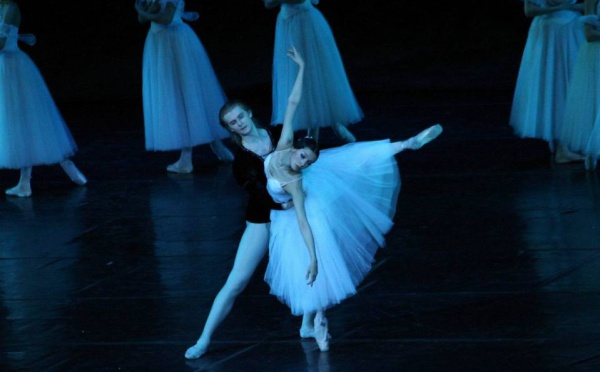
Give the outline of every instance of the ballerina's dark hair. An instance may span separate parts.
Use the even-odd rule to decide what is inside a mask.
[[[233,133],[229,128],[229,124],[224,121],[224,115],[236,107],[239,107],[244,110],[250,112],[252,111],[249,106],[245,103],[237,99],[233,99],[228,101],[223,105],[219,111],[219,121],[222,127],[228,131],[232,139],[236,144],[241,145],[242,141],[240,134]],[[263,128],[262,124],[257,120],[253,117],[252,119],[256,127]]]
[[[304,138],[299,138],[294,141],[293,146],[294,149],[300,149],[307,148],[311,150],[317,157],[318,158],[320,150],[318,144],[318,143],[314,138],[310,137],[302,137]]]

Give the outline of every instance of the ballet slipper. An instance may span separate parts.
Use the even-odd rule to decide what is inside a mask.
[[[213,151],[219,160],[220,161],[226,163],[231,162],[234,160],[234,156],[230,150],[219,140],[218,140],[211,142],[210,146]]]
[[[415,136],[411,138],[406,141],[406,148],[414,150],[420,149],[421,147],[430,142],[436,138],[442,133],[443,129],[441,125],[437,124],[424,130]]]
[[[12,188],[5,190],[6,195],[11,196],[21,197],[22,198],[29,197],[33,194],[32,193],[30,185],[24,185],[20,183],[18,185]]]
[[[319,312],[316,316],[314,322],[314,336],[320,351],[324,352],[329,350],[329,341],[330,337],[328,333],[328,322],[326,318],[323,313]]]
[[[187,349],[185,356],[186,359],[197,359],[199,358],[206,353],[208,347],[200,345],[198,343],[193,346]]]
[[[71,160],[66,160],[60,163],[60,164],[63,169],[70,179],[75,183],[81,186],[81,185],[85,185],[87,183],[87,179],[80,171]]]
[[[299,333],[301,338],[315,338],[315,332],[314,328],[304,327],[304,326],[300,328]]]
[[[167,167],[167,171],[172,173],[187,174],[192,173],[193,171],[193,167],[191,164],[187,165],[182,165],[179,160]]]

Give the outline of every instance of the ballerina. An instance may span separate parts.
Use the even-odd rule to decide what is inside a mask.
[[[209,143],[220,161],[233,161],[233,155],[220,140],[228,136],[227,132],[221,128],[216,118],[220,108],[225,102],[226,98],[213,69],[204,47],[192,29],[183,20],[192,21],[198,19],[198,14],[194,12],[184,12],[184,0],[137,0],[135,5],[140,23],[152,22],[146,39],[143,58],[143,98],[146,150],[151,151],[160,151],[181,150],[179,161],[167,166],[167,171],[177,173],[189,173],[193,172],[192,155],[193,146]]]
[[[45,82],[36,65],[18,46],[18,40],[34,45],[36,38],[32,35],[18,35],[21,18],[21,13],[16,1],[10,0],[1,0],[0,5],[0,103],[3,107],[0,111],[0,168],[20,169],[20,178],[17,185],[5,191],[8,196],[27,197],[32,196],[31,183],[32,166],[59,163],[71,180],[78,185],[87,184],[87,179],[69,158],[77,151],[77,146],[47,87]]]
[[[282,123],[286,111],[287,101],[296,77],[293,62],[286,58],[285,54],[290,45],[294,45],[307,61],[305,76],[306,98],[298,106],[294,121],[294,130],[307,129],[309,135],[318,140],[320,127],[331,126],[335,134],[345,142],[356,142],[355,136],[347,129],[348,125],[359,122],[364,116],[347,78],[343,63],[330,27],[321,13],[312,4],[318,4],[318,0],[263,0],[267,9],[281,6],[277,19],[273,63],[273,76],[272,95],[273,107],[271,123],[274,125]]]
[[[578,51],[585,41],[583,31],[577,19],[582,10],[582,4],[576,4],[576,0],[524,0],[524,12],[526,16],[533,17],[523,54],[515,89],[510,119],[510,124],[520,138],[537,138],[547,141],[550,149],[554,154],[554,161],[558,164],[584,160],[581,155],[571,152],[559,137],[562,127],[570,124],[563,121],[569,83],[574,73]]]
[[[435,125],[405,141],[392,142],[388,140],[352,143],[341,147],[320,151],[316,140],[309,137],[294,140],[292,122],[302,96],[304,68],[304,61],[296,49],[288,50],[288,56],[298,67],[298,74],[289,98],[280,139],[274,152],[265,157],[264,167],[269,194],[277,202],[283,203],[291,200],[295,206],[287,210],[272,210],[269,246],[269,261],[265,276],[273,294],[290,307],[293,315],[303,315],[301,334],[313,335],[321,352],[329,349],[329,335],[325,311],[356,293],[356,287],[370,270],[376,250],[385,244],[384,235],[391,229],[400,185],[399,171],[394,156],[405,150],[415,150],[437,137],[442,131],[441,125]]]

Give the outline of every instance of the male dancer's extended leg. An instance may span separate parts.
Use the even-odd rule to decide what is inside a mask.
[[[270,223],[259,224],[248,222],[239,244],[233,267],[225,284],[216,297],[214,301],[206,322],[202,333],[196,344],[188,349],[185,354],[186,359],[195,359],[200,357],[207,351],[212,336],[216,329],[222,322],[229,313],[238,295],[244,290],[258,265],[268,250],[269,234]]]

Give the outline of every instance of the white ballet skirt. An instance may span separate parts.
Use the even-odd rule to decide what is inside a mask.
[[[573,73],[579,49],[585,42],[583,27],[577,20],[581,13],[565,10],[541,16],[534,17],[530,27],[522,58],[515,89],[510,117],[510,123],[517,135],[523,138],[537,138],[550,142],[557,139],[564,111],[569,81]],[[538,5],[544,6],[546,2],[541,0]]]
[[[0,37],[6,38],[5,46],[0,52],[0,168],[17,169],[32,166],[57,163],[71,156],[77,151],[77,147],[66,124],[55,103],[39,70],[32,60],[17,45],[19,38],[17,27],[4,23],[4,15],[9,5],[0,5]]]
[[[145,129],[146,149],[152,151],[180,150],[228,137],[228,133],[219,124],[218,112],[227,99],[216,76],[206,52],[197,36],[190,26],[183,22],[184,2],[179,0],[161,0],[163,7],[169,2],[175,4],[177,9],[171,24],[167,26],[152,22],[146,39],[143,56],[143,98]]]
[[[283,122],[289,96],[297,75],[297,65],[287,57],[286,52],[293,46],[298,50],[306,62],[304,75],[303,96],[294,118],[294,130],[331,126],[336,123],[347,125],[360,121],[364,115],[353,93],[344,68],[342,60],[329,25],[323,16],[312,4],[310,0],[300,4],[281,4],[276,26],[273,67],[273,77],[272,96],[273,106],[271,123],[275,125]]]
[[[306,284],[306,274],[309,263],[308,250],[300,232],[294,208],[282,211],[272,210],[269,249],[269,261],[264,280],[271,286],[271,293],[290,307],[292,314],[296,315],[327,309],[356,293],[356,287],[370,270],[377,249],[385,244],[384,235],[391,229],[400,187],[399,171],[390,142],[385,140],[372,142],[360,142],[322,151],[317,161],[302,172],[302,185],[306,195],[305,202],[306,214],[314,236],[318,266],[318,275],[312,287]],[[265,159],[265,170],[267,177],[267,189],[275,201],[281,203],[291,199],[279,182],[271,177],[268,169],[272,154]]]
[[[599,112],[600,92],[600,42],[586,42],[581,48],[567,97],[565,112],[562,124],[558,135],[560,142],[568,146],[570,150],[577,152],[581,152],[585,151],[588,144],[594,123]]]

